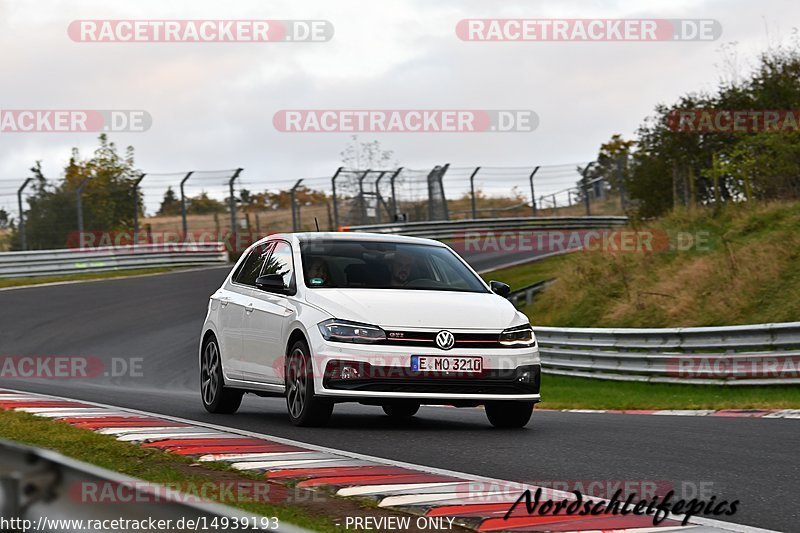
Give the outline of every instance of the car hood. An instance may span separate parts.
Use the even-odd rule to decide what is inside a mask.
[[[505,299],[492,293],[478,293],[391,289],[332,289],[310,289],[306,291],[306,299],[310,304],[320,308],[339,319],[356,321],[388,328],[414,327],[444,329],[477,329],[500,330],[517,325],[523,321],[513,305]]]

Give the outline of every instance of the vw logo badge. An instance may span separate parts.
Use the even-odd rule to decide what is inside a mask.
[[[448,350],[452,348],[455,342],[454,335],[450,331],[444,330],[439,332],[436,336],[435,340],[438,347],[443,350]]]

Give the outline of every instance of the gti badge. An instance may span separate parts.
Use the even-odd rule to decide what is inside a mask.
[[[451,332],[446,330],[441,330],[436,336],[435,340],[438,347],[443,350],[448,350],[452,348],[455,341],[454,336]]]

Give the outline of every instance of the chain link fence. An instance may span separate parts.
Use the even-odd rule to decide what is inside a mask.
[[[239,251],[255,239],[271,233],[291,231],[335,231],[342,227],[375,224],[510,217],[602,215],[622,214],[621,202],[609,194],[610,188],[602,178],[592,178],[589,164],[574,163],[560,165],[521,167],[452,167],[447,163],[430,168],[353,169],[339,168],[328,176],[298,179],[266,179],[244,173],[242,169],[164,173],[148,173],[130,178],[122,184],[126,191],[108,191],[122,202],[124,227],[100,227],[91,216],[98,198],[95,191],[83,198],[79,190],[50,207],[65,211],[58,215],[64,222],[59,230],[97,234],[96,245],[116,245],[113,233],[126,235],[125,243],[199,240],[229,242],[232,251]],[[34,186],[29,186],[25,192],[22,222],[36,223]],[[32,237],[28,231],[28,249],[42,249]],[[15,188],[5,185],[0,194],[16,196]],[[56,248],[75,245],[64,237]],[[19,241],[26,232],[17,230],[14,237]],[[25,249],[18,241],[10,246],[16,249]]]

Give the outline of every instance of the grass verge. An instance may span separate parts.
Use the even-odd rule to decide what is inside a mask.
[[[141,275],[162,273],[180,269],[182,267],[164,267],[160,268],[137,269],[127,270],[121,270],[102,272],[96,272],[56,276],[13,278],[0,279],[0,288],[18,287],[23,286],[62,282],[95,280],[136,276]]]
[[[66,456],[153,483],[167,484],[171,487],[191,487],[190,494],[202,493],[205,498],[256,514],[271,517],[315,531],[337,533],[347,531],[344,526],[337,526],[336,521],[344,523],[343,516],[375,516],[381,514],[399,516],[396,512],[375,509],[356,500],[338,498],[327,494],[289,487],[268,481],[263,475],[253,474],[232,469],[225,463],[195,463],[191,458],[167,453],[153,448],[143,448],[131,443],[121,442],[111,436],[100,434],[63,423],[21,412],[0,410],[0,438],[56,451]],[[229,501],[231,496],[225,496],[226,491],[214,491],[216,487],[227,482],[255,480],[269,484],[268,501]],[[279,503],[271,503],[275,499],[279,499]]]
[[[669,241],[670,247],[646,252],[627,253],[618,251],[575,253],[565,257],[556,276],[557,281],[523,310],[536,325],[567,327],[671,327],[714,326],[796,321],[800,315],[800,210],[800,202],[748,205],[728,205],[717,210],[700,208],[692,210],[678,209],[662,219],[650,222],[639,231],[652,230],[652,235]]]
[[[735,409],[800,409],[800,386],[721,386],[613,381],[552,375],[543,375],[541,408],[550,409]]]
[[[486,281],[495,280],[503,282],[509,285],[512,290],[517,290],[531,284],[555,278],[567,259],[567,255],[561,255],[551,257],[512,267],[497,270],[483,274],[482,276]]]

